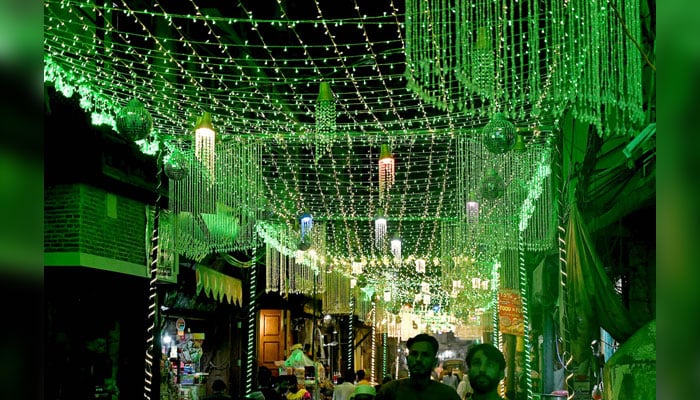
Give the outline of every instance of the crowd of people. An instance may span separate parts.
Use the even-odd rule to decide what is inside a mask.
[[[452,400],[503,400],[499,393],[499,385],[505,376],[506,361],[501,351],[493,345],[486,343],[471,345],[465,359],[468,371],[461,377],[449,368],[441,379],[434,379],[432,375],[439,362],[438,355],[439,344],[435,337],[421,332],[407,341],[407,356],[408,376],[395,379],[386,375],[379,384],[373,385],[367,378],[364,370],[347,370],[337,381],[332,390],[331,400],[408,400],[429,399]],[[313,398],[314,394],[298,381],[296,375],[282,375],[275,378],[267,367],[261,366],[258,371],[258,388],[244,397],[250,399],[279,400],[323,400]],[[226,386],[221,380],[213,384],[215,392],[204,400],[231,399],[225,392]]]

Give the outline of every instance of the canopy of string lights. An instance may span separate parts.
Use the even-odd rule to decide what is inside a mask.
[[[601,135],[628,134],[641,117],[641,90],[627,70],[604,67],[603,58],[619,55],[634,72],[640,57],[624,57],[635,49],[617,44],[622,28],[605,22],[612,17],[583,0],[545,6],[535,0],[495,2],[387,0],[338,2],[266,0],[224,2],[196,0],[174,2],[49,0],[45,2],[44,51],[45,80],[67,96],[77,96],[95,125],[107,124],[137,141],[144,151],[161,155],[169,183],[175,251],[198,261],[213,252],[229,252],[267,246],[271,272],[290,262],[350,280],[392,299],[398,305],[420,302],[447,305],[453,298],[474,308],[487,307],[494,284],[493,266],[511,260],[517,265],[519,251],[546,251],[554,246],[556,211],[551,169],[559,119],[566,111],[595,125]],[[630,21],[638,17],[638,6],[631,2],[618,11]]]

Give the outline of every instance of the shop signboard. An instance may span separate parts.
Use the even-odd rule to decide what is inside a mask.
[[[498,295],[498,307],[499,327],[502,333],[506,334],[510,334],[518,336],[524,336],[524,320],[522,310],[522,303],[521,296],[518,290],[514,289],[500,289]]]

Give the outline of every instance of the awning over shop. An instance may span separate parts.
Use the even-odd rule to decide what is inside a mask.
[[[196,279],[196,293],[198,294],[203,290],[206,295],[221,302],[225,300],[230,304],[242,305],[242,284],[240,280],[200,265],[196,265],[195,271]]]

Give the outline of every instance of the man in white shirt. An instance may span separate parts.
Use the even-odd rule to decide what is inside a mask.
[[[457,389],[458,383],[458,378],[457,376],[453,374],[451,369],[449,369],[442,379],[442,383],[443,383],[451,387],[455,390]]]
[[[457,387],[457,392],[460,397],[462,400],[466,399],[471,398],[473,391],[470,384],[469,383],[469,379],[467,374],[464,374],[464,375]]]
[[[351,369],[345,370],[344,377],[338,377],[338,383],[334,386],[332,400],[348,400],[354,392],[355,388],[354,382],[355,376],[355,372]]]

